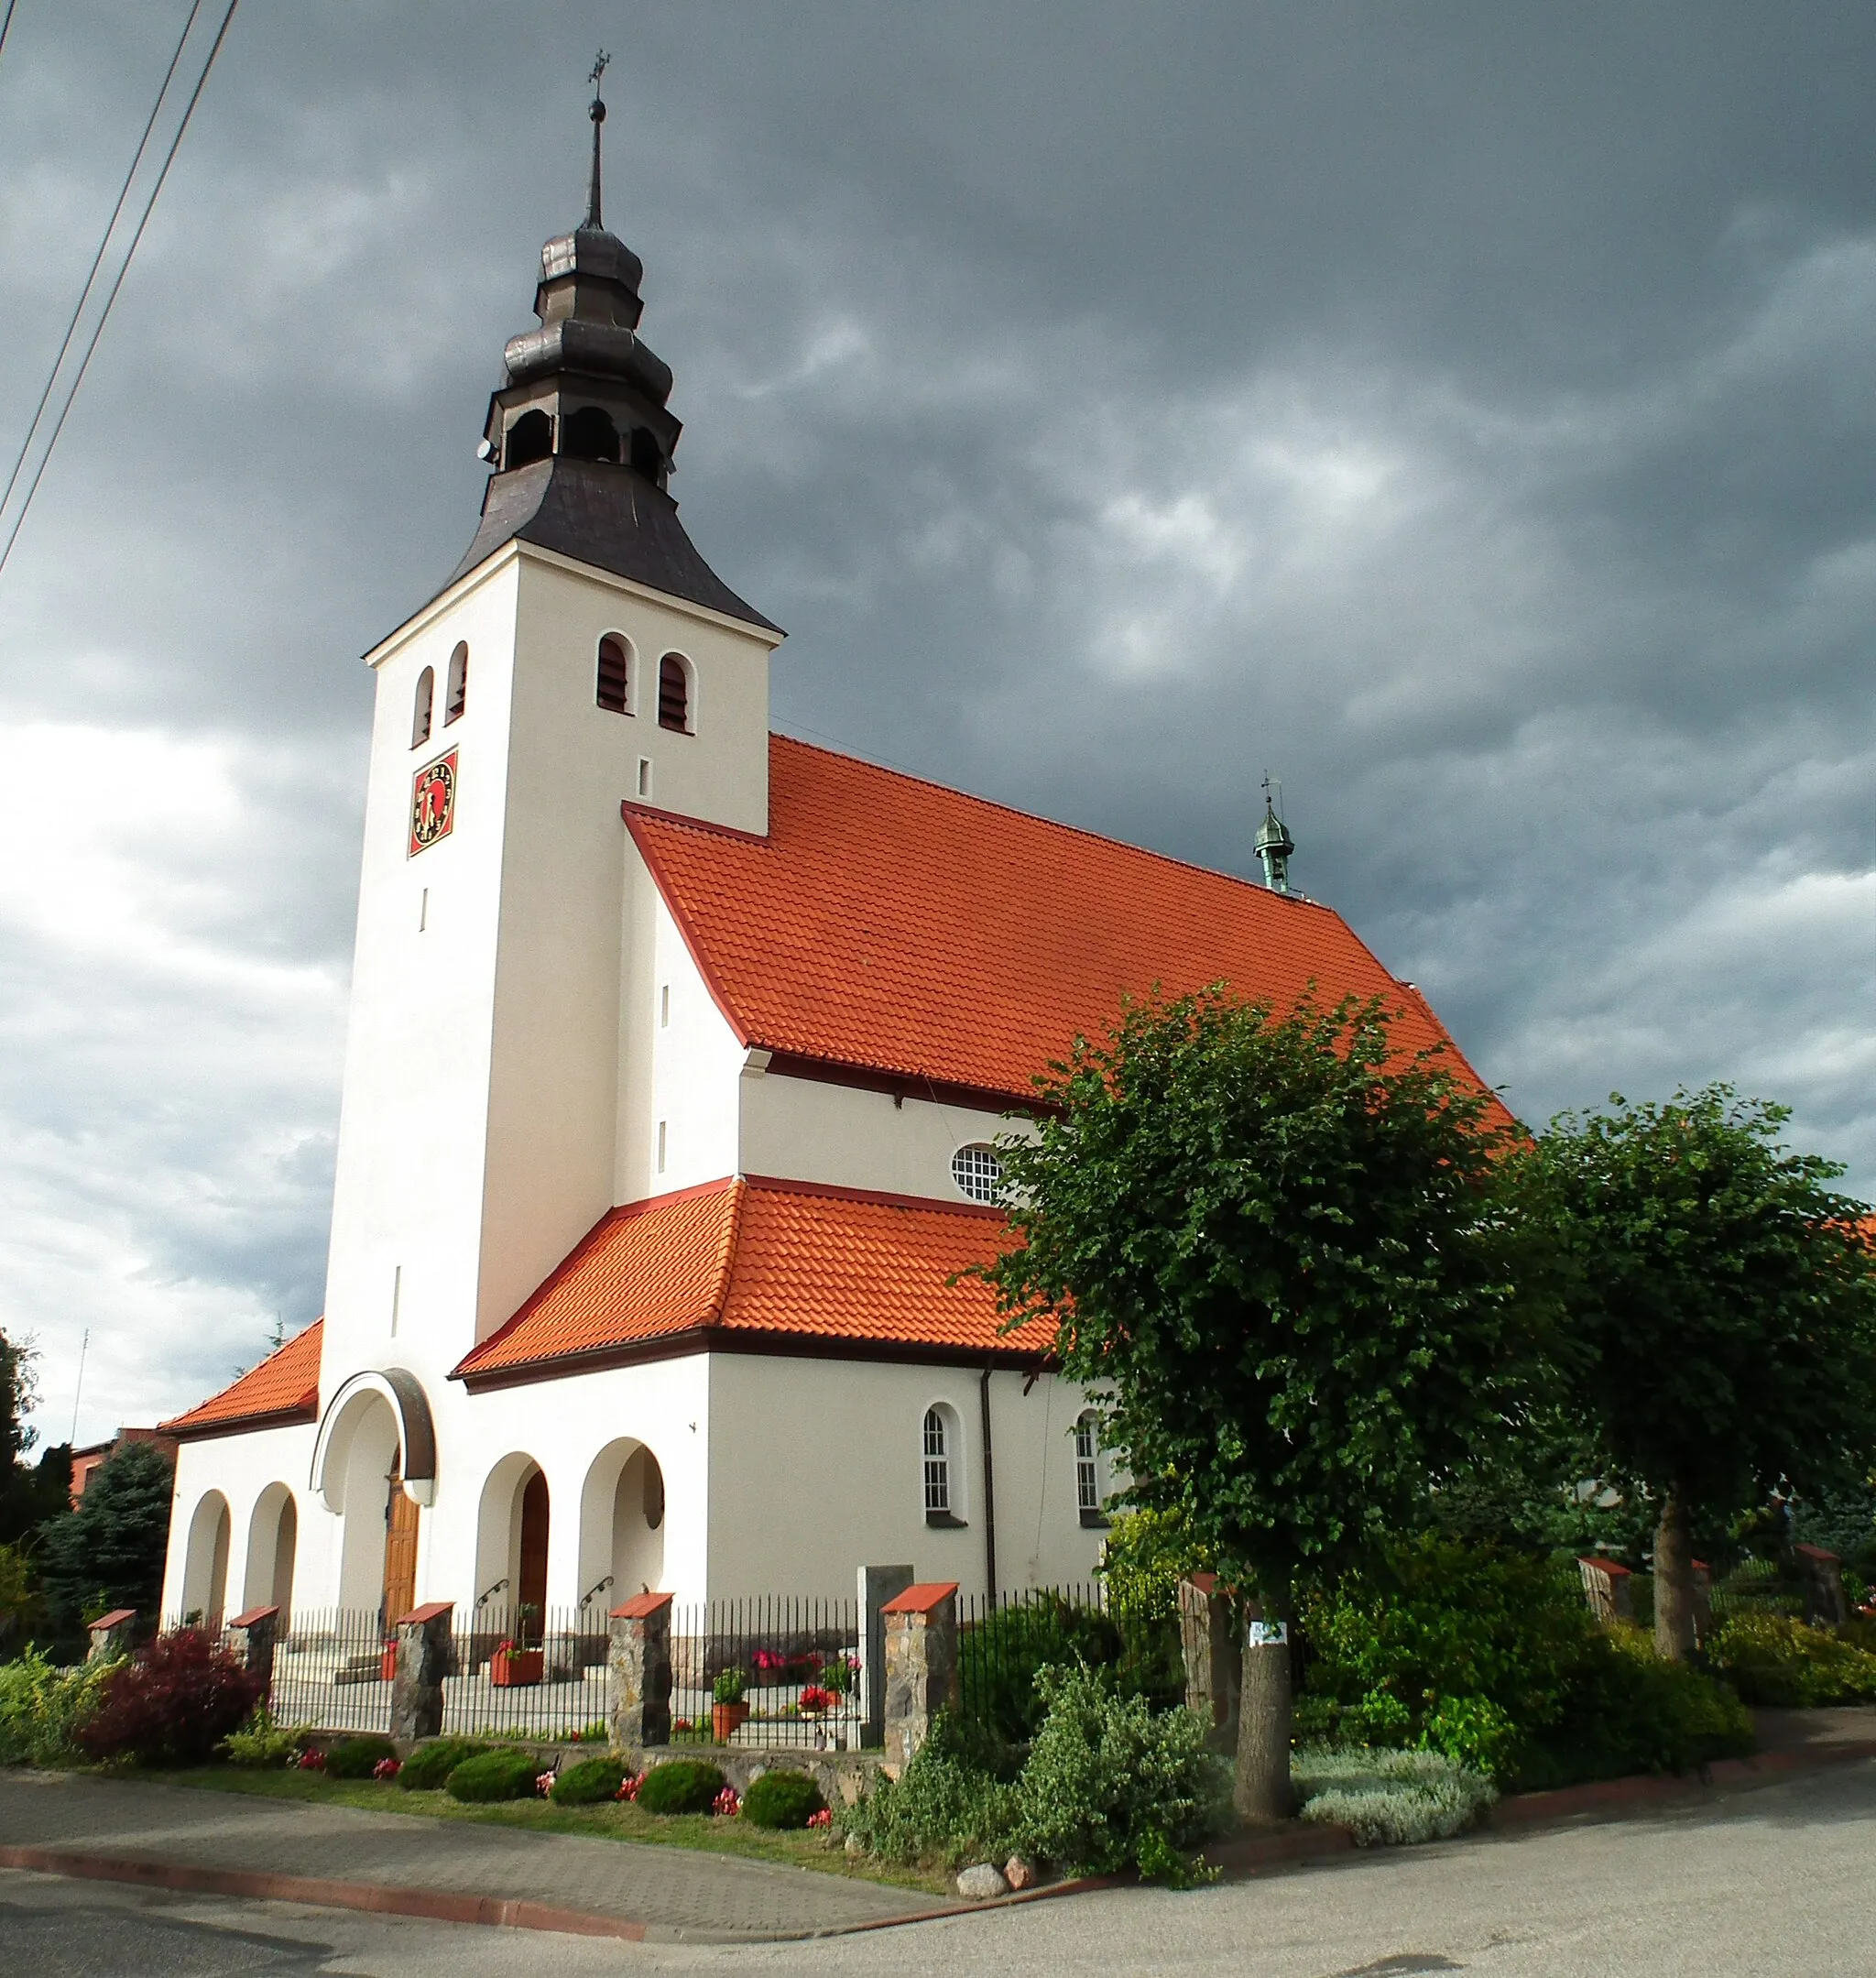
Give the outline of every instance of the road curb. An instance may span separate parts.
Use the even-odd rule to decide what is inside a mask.
[[[1876,1740],[1860,1740],[1807,1749],[1773,1750],[1745,1758],[1715,1761],[1694,1774],[1665,1776],[1642,1775],[1514,1796],[1502,1799],[1489,1812],[1484,1825],[1495,1830],[1517,1830],[1600,1811],[1618,1812],[1699,1796],[1704,1793],[1773,1782],[1780,1777],[1876,1756]]]

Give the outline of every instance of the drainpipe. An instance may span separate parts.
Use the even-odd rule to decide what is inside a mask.
[[[991,1368],[987,1366],[980,1373],[980,1409],[987,1592],[993,1602],[998,1592],[995,1528],[994,1468],[990,1400]]]

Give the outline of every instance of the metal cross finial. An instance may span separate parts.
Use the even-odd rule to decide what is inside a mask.
[[[588,210],[584,225],[596,230],[601,227],[601,126],[606,115],[605,107],[599,93],[604,73],[610,61],[610,56],[602,49],[597,54],[588,79],[594,87],[594,97],[588,112],[593,124],[593,148]]]

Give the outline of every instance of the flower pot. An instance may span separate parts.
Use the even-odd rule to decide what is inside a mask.
[[[735,1732],[748,1721],[751,1707],[746,1702],[731,1703],[714,1703],[712,1707],[712,1727],[714,1739],[719,1743],[727,1743]]]
[[[397,1662],[397,1648],[395,1644],[386,1644],[382,1649],[380,1665],[382,1680],[389,1682],[395,1679]]]
[[[540,1649],[524,1650],[498,1650],[492,1656],[488,1666],[491,1683],[496,1687],[526,1687],[540,1684],[543,1677],[544,1652]]]

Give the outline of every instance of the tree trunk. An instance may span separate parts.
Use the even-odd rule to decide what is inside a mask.
[[[1238,1817],[1252,1823],[1278,1822],[1288,1820],[1293,1809],[1290,1765],[1292,1713],[1290,1652],[1286,1629],[1258,1618],[1259,1609],[1251,1608],[1242,1651],[1238,1731],[1233,1799]],[[1280,1640],[1253,1640],[1260,1634],[1277,1634]]]
[[[1686,1506],[1677,1489],[1671,1487],[1663,1499],[1654,1547],[1654,1642],[1658,1654],[1673,1662],[1685,1660],[1695,1646],[1695,1600],[1690,1523]]]

